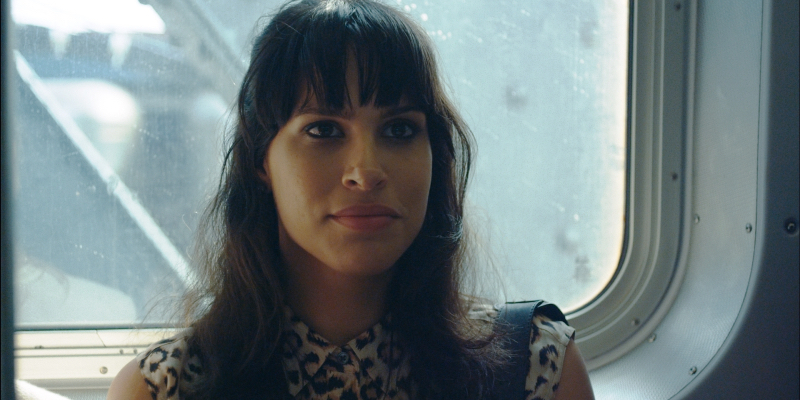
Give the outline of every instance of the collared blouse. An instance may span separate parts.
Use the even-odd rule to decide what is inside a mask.
[[[348,399],[371,400],[407,400],[413,398],[414,386],[409,377],[410,368],[409,357],[398,334],[392,330],[391,317],[387,317],[342,346],[335,346],[314,331],[303,322],[289,313],[291,322],[288,327],[283,345],[283,365],[290,395],[296,400],[317,399],[339,400]],[[154,344],[138,356],[140,370],[155,400],[179,400],[182,393],[189,393],[203,377],[199,354],[189,354],[187,342],[191,329],[176,336]],[[528,400],[541,399],[552,399],[558,386],[567,345],[574,336],[574,330],[565,323],[537,314],[532,319],[529,365],[524,398]]]

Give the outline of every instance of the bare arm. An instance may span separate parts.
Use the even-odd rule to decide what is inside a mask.
[[[139,370],[138,362],[134,359],[122,368],[113,381],[107,395],[107,400],[153,400],[144,379]]]
[[[554,400],[594,400],[594,396],[586,368],[579,350],[574,342],[571,339],[565,351],[565,358],[562,370],[561,378]]]

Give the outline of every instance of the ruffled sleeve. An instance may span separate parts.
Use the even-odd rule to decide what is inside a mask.
[[[575,329],[561,321],[555,321],[542,314],[537,314],[533,316],[530,340],[530,366],[525,387],[525,399],[529,400],[540,399],[552,399],[558,387],[561,377],[561,373],[565,357],[566,348],[570,340],[574,338]]]
[[[154,400],[180,400],[181,391],[185,392],[198,382],[202,373],[202,369],[198,355],[190,352],[188,348],[187,333],[183,333],[176,336],[153,344],[137,357],[139,368],[152,395]]]

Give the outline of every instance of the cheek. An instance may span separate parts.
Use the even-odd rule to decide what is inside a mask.
[[[301,182],[302,175],[297,166],[299,160],[293,156],[291,151],[279,136],[273,142],[268,149],[265,161],[265,170],[268,171],[269,182],[278,212],[279,218],[284,223],[291,222],[285,220],[296,212],[296,207],[292,207],[297,203],[292,199],[297,199],[302,197],[302,189],[297,186],[294,182]]]
[[[330,178],[330,172],[320,168],[319,163],[301,155],[284,149],[284,151],[268,151],[268,160],[271,187],[281,216],[286,217],[295,214],[306,214],[306,212],[322,206],[322,202],[328,189]]]

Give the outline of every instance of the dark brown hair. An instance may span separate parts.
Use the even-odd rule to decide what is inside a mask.
[[[373,102],[379,107],[399,104],[401,98],[419,107],[426,114],[433,161],[431,186],[426,216],[419,235],[395,265],[396,272],[390,286],[388,306],[396,329],[407,342],[411,353],[411,376],[422,398],[483,398],[501,351],[489,335],[467,318],[467,299],[461,294],[465,244],[462,220],[465,191],[470,169],[473,141],[471,133],[446,96],[438,74],[433,47],[424,31],[406,16],[391,7],[371,0],[300,0],[285,4],[255,40],[250,64],[238,97],[238,118],[226,159],[220,186],[201,227],[200,276],[205,285],[190,303],[190,315],[197,316],[189,348],[202,354],[207,378],[203,389],[190,398],[248,398],[257,394],[262,398],[283,398],[286,390],[279,351],[285,322],[282,272],[277,235],[277,217],[274,199],[259,177],[268,146],[279,130],[290,118],[296,106],[312,92],[319,103],[338,111],[352,102]],[[348,99],[345,79],[349,52],[358,64],[359,99]]]

